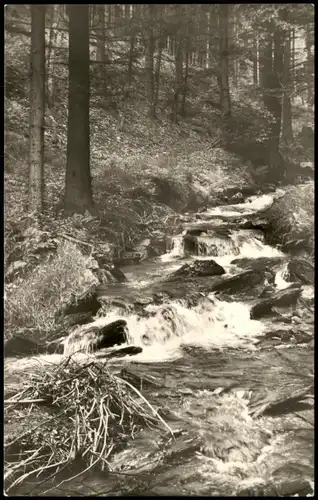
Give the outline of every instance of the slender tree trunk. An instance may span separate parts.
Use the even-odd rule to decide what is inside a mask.
[[[296,67],[295,69],[296,61],[295,44],[295,40],[296,36],[295,29],[292,29],[292,43],[291,52],[292,50],[291,57],[291,62],[292,66],[291,79],[292,88],[294,91],[294,81],[296,74]]]
[[[65,213],[69,215],[75,213],[83,213],[87,211],[94,213],[92,194],[90,169],[89,102],[89,12],[88,5],[69,5],[69,89],[68,122],[67,163],[66,169],[65,202]]]
[[[59,10],[61,10],[61,5],[55,4],[51,6],[52,8],[52,12],[50,26],[50,31],[49,44],[46,61],[47,73],[47,90],[46,94],[48,107],[53,108],[56,101],[57,90],[56,71],[56,49],[59,45],[59,37],[60,19]]]
[[[107,19],[108,27],[111,27],[111,23],[113,22],[113,13],[112,6],[110,3],[107,8]]]
[[[220,76],[219,80],[220,86],[220,98],[221,116],[225,119],[231,117],[231,105],[229,83],[229,61],[228,38],[228,10],[229,8],[227,4],[219,4],[219,33],[220,61]]]
[[[290,145],[293,141],[292,117],[291,100],[290,96],[291,86],[291,77],[290,73],[291,57],[291,35],[288,31],[285,36],[284,55],[284,61],[283,84],[284,91],[283,102],[283,119],[282,134],[282,138],[285,144]]]
[[[45,102],[45,5],[31,5],[31,60],[30,117],[29,152],[29,211],[38,214],[42,213],[44,198],[44,124]]]
[[[99,28],[97,32],[98,35],[97,40],[96,61],[97,60],[99,64],[99,69],[98,73],[100,93],[103,95],[105,93],[106,79],[106,58],[105,41],[106,35],[105,12],[105,4],[96,5],[98,12]]]
[[[177,123],[178,121],[179,103],[182,90],[183,82],[183,42],[181,33],[176,33],[175,54],[175,69],[176,73],[175,80],[174,96],[173,101],[171,117],[173,123]]]
[[[258,87],[258,37],[256,31],[253,35],[253,83],[255,88]]]
[[[264,40],[260,43],[259,58],[259,62],[260,66],[259,71],[259,80],[260,86],[264,89],[268,88],[267,81],[268,77],[273,71],[273,43],[272,32],[268,32]]]
[[[281,127],[282,107],[282,90],[281,85],[283,70],[283,57],[282,34],[279,28],[274,30],[273,22],[269,22],[267,28],[267,36],[264,42],[261,61],[261,74],[262,78],[261,82],[263,90],[264,104],[271,116],[271,120],[268,126],[268,136],[269,134],[267,153],[268,151],[268,163],[270,167],[272,180],[277,179],[283,175],[282,164],[282,159],[279,153],[279,143]],[[274,44],[272,41],[274,38]]]
[[[188,37],[186,44],[185,57],[185,67],[183,83],[182,101],[181,112],[182,116],[185,116],[186,112],[186,101],[188,85],[189,62],[189,39]]]
[[[130,46],[128,62],[128,84],[129,88],[131,87],[133,72],[134,48],[135,50],[135,34],[136,33],[132,32],[130,38]]]
[[[155,93],[154,101],[155,110],[157,107],[159,95],[160,81],[160,72],[161,68],[162,54],[165,43],[165,39],[163,35],[159,36],[158,45],[157,57],[156,61],[154,74],[155,84]]]
[[[306,34],[306,41],[307,63],[307,101],[309,106],[313,106],[313,84],[314,64],[314,58],[311,53],[311,47],[312,45],[308,34]]]
[[[128,4],[125,4],[124,9],[125,18],[128,19],[130,18],[130,6],[132,5]]]
[[[148,107],[148,114],[150,118],[155,118],[155,111],[154,88],[154,54],[155,44],[153,28],[154,5],[150,4],[144,7],[147,9],[147,17],[148,25],[146,31],[145,61],[146,84],[146,88]]]

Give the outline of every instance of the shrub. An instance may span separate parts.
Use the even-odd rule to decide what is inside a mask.
[[[91,285],[98,282],[89,269],[90,258],[84,257],[75,245],[68,242],[61,242],[58,247],[56,254],[47,261],[41,264],[33,270],[26,280],[19,284],[7,287],[5,303],[5,338],[9,339],[22,332],[32,336],[32,340],[41,341],[47,338],[55,325],[55,313],[62,305],[73,297],[83,292]]]

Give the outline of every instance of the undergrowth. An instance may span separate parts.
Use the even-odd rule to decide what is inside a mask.
[[[29,275],[26,279],[11,287],[7,287],[5,302],[5,336],[7,340],[22,332],[24,336],[29,336],[35,341],[45,340],[55,327],[55,315],[58,310],[73,297],[87,290],[90,285],[96,284],[97,280],[89,269],[91,257],[85,257],[75,245],[69,242],[59,242],[55,255],[38,265]]]

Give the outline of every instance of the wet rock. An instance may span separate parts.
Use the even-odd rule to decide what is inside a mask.
[[[310,334],[301,329],[294,326],[290,327],[289,326],[285,327],[278,327],[267,333],[255,344],[260,348],[271,347],[274,345],[279,345],[284,343],[293,344],[297,344],[310,343],[312,338],[312,334]]]
[[[150,259],[161,255],[167,252],[170,242],[168,237],[161,231],[157,230],[153,231],[150,237],[143,240],[137,244],[134,250],[141,255],[141,261],[146,259]]]
[[[75,296],[56,313],[56,317],[80,313],[91,313],[92,316],[95,316],[97,312],[101,307],[100,303],[97,296],[97,289],[94,284],[81,294],[79,296]]]
[[[273,307],[286,307],[291,305],[295,305],[301,293],[300,285],[294,284],[296,285],[283,290],[278,290],[277,292],[273,293],[271,297],[267,298],[261,299],[251,308],[250,315],[251,319],[259,319],[267,315],[272,313]]]
[[[33,355],[41,352],[41,348],[37,343],[30,339],[20,336],[16,336],[4,342],[4,357],[24,356]]]
[[[65,316],[60,316],[57,320],[59,325],[56,333],[60,332],[61,336],[64,332],[67,333],[73,326],[77,325],[80,326],[92,322],[92,316],[91,311],[86,311],[88,312],[81,312],[69,314]]]
[[[191,234],[185,234],[183,239],[184,243],[184,252],[195,255],[213,256],[216,257],[220,255],[224,254],[224,247],[229,247],[229,251],[233,252],[238,251],[236,248],[234,243],[228,235],[224,232],[218,232],[216,231],[212,234],[208,235],[205,233],[201,233],[198,237]]]
[[[296,258],[289,261],[287,267],[287,272],[285,278],[286,281],[294,282],[297,281],[303,284],[308,285],[314,285],[314,266],[309,262],[303,259],[298,258],[297,260]]]
[[[298,405],[307,397],[312,395],[314,390],[314,384],[310,383],[305,386],[303,381],[301,387],[299,382],[293,387],[287,385],[286,387],[276,390],[267,393],[264,398],[262,398],[250,404],[249,409],[249,413],[254,417],[258,417],[263,414],[280,415],[296,411],[298,410]],[[310,402],[307,406],[311,407]]]
[[[101,349],[96,355],[97,357],[101,358],[112,358],[126,356],[128,355],[131,356],[141,353],[143,351],[142,347],[138,346],[131,345],[126,347],[120,348],[106,349],[103,353]]]
[[[136,264],[140,262],[143,257],[143,253],[132,250],[133,251],[125,251],[120,253],[120,255],[115,258],[114,259],[114,263],[118,266],[123,266]]]
[[[255,296],[255,288],[260,286],[264,284],[265,278],[265,272],[260,270],[247,270],[235,275],[224,278],[217,283],[211,286],[211,291],[225,292],[227,295],[239,294],[243,293],[249,295]]]
[[[286,261],[286,257],[260,257],[255,259],[251,258],[237,258],[231,261],[231,265],[235,265],[243,269],[249,269],[264,270],[266,269],[271,270],[275,269],[281,265]]]
[[[185,264],[179,269],[168,277],[166,281],[172,281],[184,278],[193,277],[197,276],[202,277],[221,275],[225,274],[225,271],[222,266],[221,266],[211,259],[202,261],[200,260],[195,260],[190,264]]]
[[[101,349],[118,345],[128,342],[128,337],[127,322],[122,319],[113,322],[105,326],[98,326],[97,322],[82,326],[73,331],[65,341],[65,354],[68,355],[74,352],[80,351],[89,352],[95,352]]]
[[[63,337],[47,343],[45,347],[46,347],[45,350],[47,354],[63,354],[64,352],[64,345],[65,337]]]

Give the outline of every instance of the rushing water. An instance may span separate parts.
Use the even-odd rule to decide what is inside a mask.
[[[258,342],[265,334],[287,325],[250,319],[251,301],[222,301],[214,294],[209,294],[195,307],[189,309],[181,299],[162,306],[147,306],[152,315],[144,317],[114,309],[105,317],[95,319],[97,324],[103,325],[119,318],[126,318],[131,344],[143,346],[143,353],[110,362],[114,368],[133,367],[156,378],[158,388],[145,391],[146,395],[156,407],[175,414],[169,424],[176,433],[177,438],[160,444],[150,430],[143,433],[125,449],[113,457],[110,462],[111,473],[94,473],[78,481],[71,481],[51,494],[58,495],[96,495],[148,494],[159,495],[269,495],[310,494],[313,477],[313,436],[312,411],[307,409],[300,414],[287,412],[254,418],[249,411],[250,406],[278,393],[294,390],[303,384],[303,377],[313,365],[312,351],[305,346],[282,343],[259,349]],[[231,262],[235,258],[275,258],[276,274],[275,283],[278,289],[284,289],[289,285],[284,278],[286,274],[286,257],[280,251],[265,244],[259,231],[245,230],[231,230],[229,239],[223,240],[211,237],[211,243],[218,248],[218,255],[212,258],[223,267],[228,275],[239,271]],[[123,269],[129,280],[128,284],[110,286],[110,293],[134,293],[165,277],[194,258],[184,252],[183,235],[177,235],[172,250],[154,261]],[[272,204],[273,196],[252,197],[243,204],[213,208],[205,213],[210,217],[229,217],[247,215]],[[41,356],[42,361],[57,362],[60,356]],[[12,371],[24,370],[23,360],[19,360]],[[313,294],[312,287],[304,287],[303,296]],[[198,255],[197,259],[207,259],[212,257]]]

